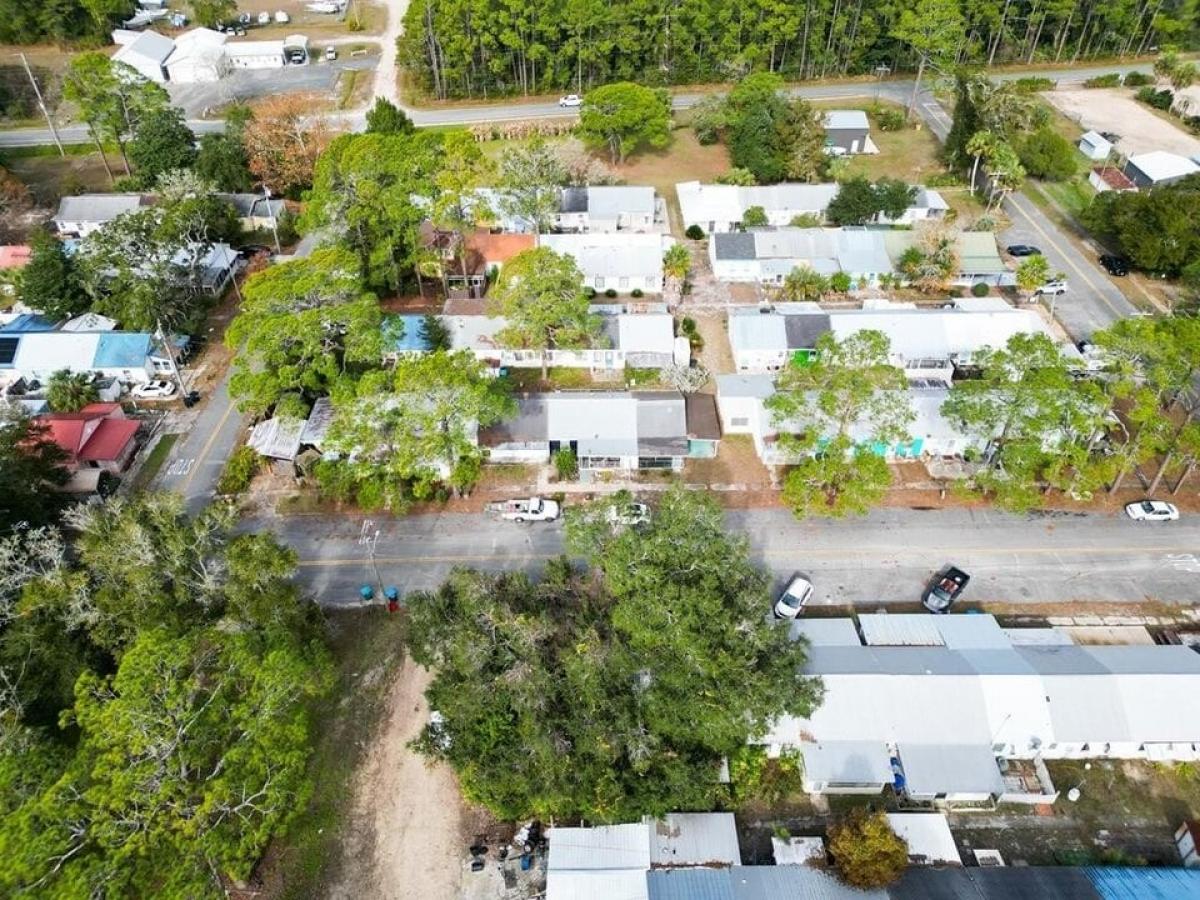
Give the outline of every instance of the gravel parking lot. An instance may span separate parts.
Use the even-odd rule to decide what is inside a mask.
[[[1043,95],[1062,113],[1086,129],[1114,133],[1120,136],[1117,146],[1120,152],[1126,155],[1162,150],[1190,157],[1200,153],[1200,140],[1166,120],[1133,99],[1130,91],[1115,89],[1095,89],[1097,90],[1052,91]]]
[[[233,103],[281,93],[311,93],[328,95],[332,100],[334,86],[341,71],[350,69],[361,70],[373,70],[378,64],[378,55],[353,58],[346,58],[330,64],[318,59],[302,66],[291,66],[279,69],[245,70],[236,71],[216,83],[176,84],[170,83],[166,86],[174,104],[182,108],[188,118],[204,118]]]

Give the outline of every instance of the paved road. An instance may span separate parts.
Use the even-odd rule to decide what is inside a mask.
[[[236,411],[228,393],[229,372],[222,377],[204,403],[191,428],[178,439],[152,486],[157,489],[174,491],[183,495],[188,511],[194,514],[200,511],[213,498],[216,484],[226,461],[237,445],[246,419]]]
[[[781,582],[797,569],[811,575],[817,588],[814,604],[852,604],[862,607],[915,601],[931,572],[948,563],[959,564],[974,576],[967,598],[979,602],[1137,601],[1150,598],[1171,603],[1193,603],[1200,588],[1200,519],[1162,525],[1135,524],[1121,517],[1061,514],[1024,517],[985,511],[948,511],[881,510],[859,520],[797,522],[784,509],[729,512],[729,530],[747,534],[755,556]],[[300,517],[245,523],[244,528],[273,530],[300,555],[302,582],[327,606],[353,605],[363,583],[377,583],[362,536],[380,532],[374,554],[380,580],[405,592],[435,587],[455,564],[493,570],[520,568],[533,572],[562,551],[562,528],[556,524],[522,526],[477,515],[444,513],[400,518],[361,519]]]

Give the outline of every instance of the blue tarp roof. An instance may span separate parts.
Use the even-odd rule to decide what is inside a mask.
[[[424,352],[431,349],[430,345],[424,336],[423,327],[424,316],[417,314],[400,314],[384,316],[384,326],[388,331],[399,330],[396,325],[402,326],[402,334],[391,342],[391,347],[394,352],[404,353],[411,352]]]
[[[0,332],[7,333],[30,332],[42,332],[54,330],[54,324],[42,316],[35,314],[21,314],[6,324],[0,327]]]
[[[100,335],[92,365],[96,368],[115,368],[143,366],[149,353],[152,339],[149,333],[108,332]]]
[[[1085,873],[1103,900],[1192,900],[1200,896],[1200,870],[1176,868],[1122,867],[1087,867]]]

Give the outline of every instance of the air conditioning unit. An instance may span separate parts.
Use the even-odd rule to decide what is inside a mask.
[[[999,850],[991,849],[977,849],[973,851],[976,863],[980,867],[1004,867],[1005,863]]]

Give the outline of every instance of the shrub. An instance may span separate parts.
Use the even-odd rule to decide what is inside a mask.
[[[605,297],[610,298],[615,298],[617,295],[617,290],[612,288],[607,288],[604,293]]]
[[[852,283],[852,278],[848,273],[842,272],[837,272],[830,276],[829,285],[831,290],[838,293],[846,293],[850,290]]]
[[[884,812],[870,812],[865,809],[855,809],[828,829],[827,846],[844,881],[858,888],[882,888],[896,881],[908,866],[908,849],[904,840],[894,833]]]
[[[239,494],[245,491],[261,466],[261,458],[256,451],[247,446],[241,446],[230,456],[217,484],[217,493],[230,495]]]
[[[935,173],[929,176],[924,179],[924,185],[931,187],[947,187],[956,186],[964,183],[962,176],[957,173],[948,171]]]
[[[1173,104],[1174,98],[1173,92],[1167,89],[1157,90],[1151,86],[1145,86],[1136,92],[1135,97],[1138,101],[1160,110],[1170,110]]]
[[[878,105],[871,108],[870,115],[880,130],[886,132],[899,131],[906,127],[907,119],[904,111],[895,107]]]
[[[1029,94],[1052,90],[1055,88],[1055,81],[1047,77],[1042,77],[1024,77],[1016,79],[1014,83],[1017,92],[1023,94]]]
[[[589,286],[584,287],[584,293],[587,298],[591,299],[595,297],[597,292],[594,287]]]
[[[812,213],[802,213],[793,217],[790,222],[790,226],[800,228],[814,228],[823,226],[823,220],[820,215]]]
[[[577,456],[570,448],[564,448],[555,452],[553,459],[558,481],[574,481],[578,476],[579,470]]]
[[[635,288],[630,292],[630,296],[634,298],[639,298],[643,297],[643,292],[640,288]]]
[[[1083,87],[1091,89],[1102,88],[1111,88],[1120,87],[1122,80],[1120,73],[1113,72],[1087,79],[1083,83]]]
[[[1123,84],[1127,87],[1140,87],[1153,84],[1155,80],[1150,74],[1135,71],[1127,73],[1124,77]]]
[[[700,240],[705,237],[705,233],[699,225],[694,224],[686,228],[685,235],[688,239],[695,240]]]
[[[987,296],[990,292],[990,286],[981,282],[973,285],[971,289],[972,296],[981,297]]]
[[[1020,161],[1030,176],[1056,181],[1065,180],[1073,176],[1077,169],[1075,150],[1071,143],[1049,127],[1043,127],[1026,137],[1019,146],[1018,153]]]
[[[762,206],[750,206],[744,211],[742,223],[746,227],[759,227],[766,226],[768,222],[767,214]]]

